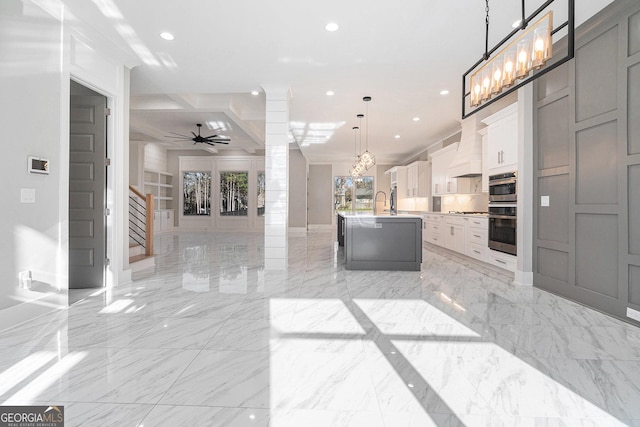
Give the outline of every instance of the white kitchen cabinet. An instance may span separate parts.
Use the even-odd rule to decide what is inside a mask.
[[[430,156],[432,160],[432,194],[439,195],[453,194],[457,192],[457,183],[449,175],[448,168],[456,153],[458,144],[456,143],[450,145],[431,154]]]
[[[484,158],[488,171],[488,175],[514,171],[517,170],[518,156],[518,114],[517,103],[515,103],[482,120],[487,126],[487,148],[484,154]]]
[[[423,214],[424,227],[423,236],[425,241],[432,244],[441,246],[445,246],[444,233],[444,214]]]
[[[517,268],[517,257],[512,255],[490,249],[489,248],[487,257],[489,263],[509,271],[515,272]]]
[[[446,217],[445,222],[445,248],[465,254],[465,241],[466,239],[464,218],[461,216],[455,216],[451,215]]]
[[[465,252],[467,256],[483,261],[486,261],[488,248],[488,217],[465,216],[466,241]]]
[[[395,166],[385,172],[386,173],[390,174],[391,187],[397,186],[397,199],[403,199],[408,197],[407,167],[405,166]]]
[[[417,161],[407,165],[407,197],[430,197],[430,187],[429,164],[425,161]]]

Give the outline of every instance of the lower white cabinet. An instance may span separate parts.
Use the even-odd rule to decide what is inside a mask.
[[[460,216],[447,216],[445,220],[445,247],[456,252],[465,253],[465,225],[464,218]]]
[[[517,268],[517,257],[512,255],[497,251],[489,249],[488,252],[488,261],[489,263],[509,271],[515,272]]]
[[[486,261],[488,246],[488,218],[484,217],[466,217],[464,218],[466,225],[466,243],[465,254],[471,257],[482,261]]]
[[[174,226],[173,210],[156,210],[153,215],[154,221],[154,233],[156,233],[173,230]]]
[[[437,245],[444,246],[444,214],[424,214],[423,217],[424,226],[423,233],[423,239],[428,242]]]

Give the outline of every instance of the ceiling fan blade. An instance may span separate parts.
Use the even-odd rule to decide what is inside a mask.
[[[193,141],[193,138],[179,138],[171,137],[174,138],[171,140],[175,142],[182,141]]]
[[[197,137],[199,135],[194,134],[196,133],[192,131],[191,132],[193,136],[193,137]]]
[[[229,142],[232,140],[228,138],[224,138],[220,137],[222,138],[208,138],[205,140],[212,142]]]
[[[221,140],[209,140],[205,141],[206,144],[214,146],[212,145],[216,144],[224,144],[226,145],[230,142],[225,142]]]

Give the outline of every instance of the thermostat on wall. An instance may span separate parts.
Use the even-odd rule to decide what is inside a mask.
[[[32,156],[28,156],[28,169],[29,173],[45,174],[49,174],[49,161],[48,159]]]

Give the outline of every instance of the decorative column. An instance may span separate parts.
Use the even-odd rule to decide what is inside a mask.
[[[264,246],[265,270],[283,270],[287,269],[288,249],[288,179],[289,149],[289,102],[291,95],[289,87],[262,85],[266,98],[265,143],[265,237]]]
[[[528,198],[519,196],[533,194],[533,181],[535,176],[533,168],[534,151],[533,146],[533,110],[535,105],[533,89],[533,84],[529,83],[518,90],[518,168],[517,191],[518,196],[517,205],[518,220],[517,225],[517,267],[514,278],[515,283],[522,285],[533,285],[533,213],[537,200],[533,197]]]

